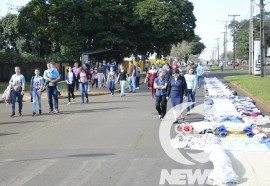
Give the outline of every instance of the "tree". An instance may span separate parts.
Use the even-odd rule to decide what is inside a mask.
[[[188,60],[190,55],[198,55],[202,53],[205,48],[205,45],[199,41],[202,39],[197,35],[196,35],[194,39],[191,41],[190,42],[184,41],[180,44],[174,45],[172,48],[170,55],[173,56],[177,57],[180,60],[184,59],[186,63]]]
[[[17,53],[18,55],[19,51],[18,48],[16,44],[19,39],[19,35],[17,27],[18,23],[17,15],[13,14],[8,14],[0,20],[0,26],[1,38],[0,36],[1,42],[1,48],[8,50],[11,50]]]
[[[104,49],[109,49],[123,51],[136,54],[143,54],[155,52],[159,54],[169,54],[172,44],[180,43],[184,40],[191,41],[194,37],[195,22],[196,20],[193,14],[193,4],[186,0],[133,0],[135,1],[125,0],[103,1],[95,0],[31,0],[28,4],[20,9],[19,14],[19,23],[18,27],[20,36],[27,41],[22,45],[24,51],[43,57],[50,55],[60,54],[72,59],[77,59],[82,51],[90,51]]]

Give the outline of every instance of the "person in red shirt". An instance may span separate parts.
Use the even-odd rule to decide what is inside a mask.
[[[156,67],[153,63],[151,66],[151,69],[149,69],[146,76],[145,82],[145,84],[147,80],[148,81],[150,88],[152,98],[154,98],[155,94],[154,81],[157,76],[157,72]]]
[[[173,61],[173,64],[171,65],[172,69],[178,69],[179,67],[177,63],[175,62],[177,61]]]

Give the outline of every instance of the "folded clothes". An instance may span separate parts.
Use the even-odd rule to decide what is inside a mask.
[[[243,132],[247,133],[248,132],[252,131],[252,127],[250,126],[246,126],[245,128],[244,126]]]
[[[225,131],[221,131],[223,132],[220,132],[220,136],[223,137],[225,137],[229,134]]]
[[[220,125],[218,128],[219,131],[221,132],[225,132],[226,131],[226,127],[224,125]]]
[[[245,134],[249,137],[253,137],[254,135],[254,133],[252,132],[248,132]]]

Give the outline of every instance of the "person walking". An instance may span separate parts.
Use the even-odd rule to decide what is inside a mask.
[[[156,90],[156,101],[155,105],[156,109],[157,110],[159,115],[159,119],[162,120],[164,117],[166,113],[167,103],[167,86],[167,82],[165,78],[165,71],[164,69],[160,69],[159,71],[159,75],[154,81],[154,87]]]
[[[92,89],[95,84],[97,89],[98,87],[98,78],[97,67],[95,67],[94,66],[93,71],[92,80],[93,78]]]
[[[79,87],[79,83],[78,78],[77,79],[79,72],[80,74],[80,68],[78,67],[78,63],[76,63],[78,62],[74,63],[74,68],[73,66],[72,70],[75,75],[75,79],[76,77],[75,82],[76,91],[78,91]]]
[[[147,72],[149,68],[149,64],[148,61],[146,61],[144,66],[145,68],[146,73]]]
[[[83,64],[82,67],[86,73],[88,77],[92,78],[91,77],[90,67],[88,68],[86,64]],[[89,81],[88,84],[87,92],[91,92],[90,91]],[[90,80],[91,80],[91,79],[90,78]]]
[[[14,117],[15,115],[15,107],[16,99],[18,99],[19,112],[19,116],[22,116],[23,101],[23,97],[25,88],[25,77],[20,73],[20,69],[19,67],[15,67],[15,74],[12,75],[10,80],[9,83],[11,87],[12,91],[11,95],[12,113],[10,117]]]
[[[129,64],[130,65],[129,68],[129,72],[128,76],[129,74],[128,81],[128,85],[129,91],[131,94],[131,92],[135,93],[136,91],[136,68],[134,64],[133,65],[133,61],[130,61]]]
[[[106,60],[103,60],[102,69],[103,67],[103,74],[102,87],[105,87],[107,78],[107,73],[108,75]]]
[[[90,75],[88,74],[84,68],[81,68],[81,70],[79,74],[78,73],[78,78],[80,83],[81,99],[81,104],[84,104],[84,95],[86,98],[86,103],[89,103],[88,94],[88,80],[90,79]]]
[[[222,71],[223,71],[223,67],[224,65],[223,61],[220,61],[219,66],[221,70]]]
[[[102,82],[104,78],[103,70],[102,63],[98,63],[97,71],[98,81],[98,88],[101,89],[102,87]]]
[[[50,69],[44,72],[43,78],[48,82],[48,85],[46,89],[47,90],[49,106],[49,113],[56,112],[54,113],[59,113],[58,102],[58,98],[57,83],[60,79],[60,76],[58,71],[55,67],[55,62],[50,62]],[[54,99],[54,103],[53,101]]]
[[[171,99],[171,101],[172,107],[176,107],[178,105],[183,103],[183,99],[185,99],[187,95],[187,85],[186,81],[184,77],[180,75],[180,73],[179,69],[175,68],[177,69],[173,69],[173,77],[169,80],[167,92],[167,100],[170,99]],[[178,117],[176,113],[176,110],[173,110],[175,119],[173,123],[173,124],[177,124],[178,122]],[[183,119],[182,113],[181,116]]]
[[[121,97],[125,96],[125,88],[127,75],[127,71],[125,70],[123,65],[120,65],[120,71],[118,75],[118,80],[116,81],[120,82],[121,90],[121,94],[120,92]]]
[[[43,89],[44,84],[44,80],[42,76],[40,76],[40,71],[39,69],[35,69],[35,76],[34,76],[31,78],[30,93],[32,99],[33,107],[33,113],[32,115],[33,117],[36,116],[37,111],[36,110],[36,101],[38,101],[39,111],[40,116],[42,113],[42,107],[41,96],[42,94],[41,90]]]
[[[152,64],[151,67],[150,71],[149,69],[146,76],[145,82],[145,84],[147,80],[150,88],[151,94],[152,97],[150,98],[154,98],[155,94],[155,90],[156,91],[154,87],[154,81],[157,76],[157,72],[156,68],[154,64]]]
[[[170,79],[172,78],[172,69],[171,69],[169,64],[167,62],[164,66],[165,72],[165,77],[168,83],[169,81],[170,83]]]
[[[71,101],[70,102],[71,95],[73,99],[72,103],[75,103],[75,98],[74,91],[76,79],[77,79],[75,73],[73,71],[72,67],[70,67],[69,66],[68,71],[66,75],[65,80],[67,84],[68,96],[68,105],[70,105]]]
[[[139,89],[140,82],[141,70],[140,66],[138,63],[136,66],[136,89]]]
[[[184,75],[187,85],[187,94],[188,102],[195,102],[196,87],[197,85],[196,75],[194,74],[193,73],[193,68],[189,68],[188,70],[188,74],[186,74]],[[190,115],[195,105],[193,103],[192,105],[187,107],[187,115]]]
[[[115,84],[117,77],[113,67],[110,67],[110,72],[108,73],[107,82],[108,86],[112,96],[114,95],[115,85]]]
[[[197,72],[197,79],[198,89],[201,88],[201,83],[203,78],[204,70],[204,69],[201,65],[201,63],[198,63]]]

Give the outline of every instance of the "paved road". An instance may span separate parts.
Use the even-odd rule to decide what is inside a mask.
[[[154,100],[150,99],[150,95],[145,87],[134,94],[129,94],[125,97],[121,98],[119,94],[112,97],[110,95],[102,96],[97,96],[90,98],[90,104],[81,105],[78,103],[68,106],[66,104],[66,100],[60,100],[60,114],[46,114],[32,118],[31,115],[31,102],[24,102],[23,117],[9,118],[10,112],[10,108],[1,104],[0,107],[0,149],[0,185],[9,185],[13,186],[22,185],[32,186],[65,185],[78,186],[83,185],[87,186],[91,185],[123,185],[154,186],[159,185],[161,170],[166,168],[169,172],[173,169],[182,169],[186,168],[194,170],[198,168],[209,169],[213,168],[210,162],[193,166],[182,165],[170,159],[161,148],[158,134],[160,122],[154,108]],[[202,101],[203,91],[201,90],[197,93],[198,99]],[[43,108],[47,108],[45,99],[43,102]]]
[[[160,122],[154,108],[154,100],[150,99],[148,91],[144,87],[135,94],[129,94],[125,97],[121,98],[119,94],[112,97],[108,95],[104,96],[98,96],[90,98],[90,104],[81,105],[77,103],[68,107],[65,100],[60,100],[60,114],[46,114],[31,118],[31,102],[24,102],[23,117],[8,118],[11,109],[0,103],[0,186],[18,186],[22,185],[29,186],[65,186],[109,186],[113,185],[122,186],[154,186],[159,185],[162,169],[170,173],[174,170],[209,170],[213,168],[210,162],[193,165],[186,165],[180,164],[169,158],[161,147],[159,140],[159,130]],[[251,168],[247,170],[240,162],[242,156],[230,154],[233,162],[237,167],[237,172],[240,176],[242,185],[248,185],[258,178],[253,171],[253,167],[248,164]],[[197,92],[197,102],[203,102],[203,89]],[[177,185],[207,185],[204,183],[182,183]],[[202,116],[194,115],[192,120],[199,120]],[[176,174],[180,179],[185,180],[182,175]],[[47,108],[45,99],[42,108]],[[246,161],[250,160],[246,155]],[[254,179],[249,177],[254,175]],[[165,185],[169,185],[166,181]]]

